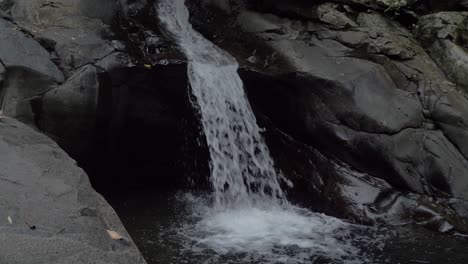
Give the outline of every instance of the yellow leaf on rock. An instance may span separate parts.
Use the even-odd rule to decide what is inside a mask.
[[[122,240],[125,238],[122,236],[117,232],[111,230],[107,230],[107,232],[112,239],[115,240]]]

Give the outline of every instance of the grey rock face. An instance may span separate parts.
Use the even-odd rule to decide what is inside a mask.
[[[468,87],[468,80],[466,74],[468,71],[468,56],[466,42],[468,15],[466,12],[442,12],[422,17],[415,31],[415,34],[437,64],[444,72],[448,78],[456,84],[449,85],[440,82],[441,92],[426,96],[433,105],[430,109],[432,110],[432,117],[448,137],[465,157],[468,157],[467,135],[468,123],[468,102],[465,95]],[[449,89],[454,92],[445,92]]]
[[[405,196],[394,208],[407,208],[409,214],[419,214],[415,208],[422,204],[430,207],[430,197],[468,199],[467,131],[468,102],[460,84],[467,71],[462,67],[465,50],[465,16],[455,12],[423,16],[414,36],[410,30],[382,13],[388,11],[410,12],[411,8],[422,8],[417,1],[342,1],[315,5],[306,1],[259,1],[231,15],[238,22],[232,29],[232,34],[215,30],[214,23],[222,23],[220,17],[212,16],[211,23],[200,16],[192,21],[201,21],[197,25],[205,35],[237,57],[244,70],[242,75],[252,103],[259,114],[267,116],[276,127],[321,152],[329,158],[337,157],[353,170],[366,174],[367,184],[342,189],[352,189],[356,196],[343,192],[342,196],[345,201],[355,201],[358,205],[361,197],[366,197],[368,204],[378,205],[387,195],[371,197],[375,186],[379,193],[387,193],[386,189],[411,190],[413,197]],[[430,57],[424,48],[433,44],[439,46],[441,62],[437,60],[429,48]],[[246,48],[231,44],[240,38],[251,45]],[[391,222],[392,210],[386,211],[383,221]],[[451,47],[437,44],[443,42],[459,46],[456,53]],[[448,202],[444,201],[443,206],[449,213],[452,209]],[[331,193],[337,192],[323,187],[314,189],[316,193],[324,188]],[[310,175],[309,181],[318,176],[303,171],[304,175]],[[396,2],[406,2],[400,6],[392,5]],[[302,165],[286,163],[295,168]],[[334,204],[322,198],[323,203]],[[358,6],[371,8],[364,11]],[[372,219],[371,210],[366,213]],[[298,171],[293,170],[292,178]]]
[[[103,58],[116,50],[107,39],[112,39],[112,33],[105,22],[110,22],[115,15],[117,2],[113,1],[97,1],[83,0],[77,1],[69,0],[58,3],[47,4],[50,1],[40,0],[31,1],[29,0],[16,0],[11,10],[12,18],[16,23],[24,28],[37,39],[48,45],[50,49],[54,51],[67,75],[79,68],[87,64],[93,63]]]
[[[3,64],[0,61],[0,87],[3,87],[1,86],[4,80],[5,80],[6,74],[6,70]],[[1,94],[1,90],[0,92]]]
[[[456,230],[463,232],[467,231],[466,207],[464,200],[458,199],[435,198],[419,194],[400,191],[386,181],[358,171],[350,166],[333,157],[324,155],[316,148],[297,141],[277,129],[267,126],[268,130],[266,136],[273,156],[277,164],[294,184],[294,193],[292,198],[302,204],[307,204],[316,209],[331,215],[350,218],[360,223],[385,223],[393,225],[406,225],[410,223],[420,225],[443,232],[452,232]],[[405,132],[405,134],[413,133],[418,134],[417,130]],[[405,153],[397,153],[401,158]],[[406,134],[401,138],[407,138]],[[367,150],[360,148],[363,152]]]
[[[429,194],[433,193],[433,188],[461,198],[468,198],[467,163],[464,157],[450,141],[456,136],[449,134],[445,135],[435,130],[422,130],[415,134],[408,129],[426,128],[433,120],[450,120],[450,118],[440,118],[439,102],[431,98],[442,98],[454,111],[444,111],[453,116],[454,112],[458,112],[457,116],[464,118],[464,103],[454,105],[458,93],[446,80],[444,76],[406,30],[376,13],[357,13],[355,24],[349,31],[344,30],[337,31],[320,25],[310,26],[302,29],[290,26],[294,24],[278,17],[264,15],[247,11],[240,15],[239,23],[247,32],[252,32],[266,40],[269,46],[284,57],[298,74],[283,79],[283,83],[289,83],[289,87],[284,89],[294,89],[297,95],[287,102],[301,105],[299,110],[286,115],[299,117],[301,133],[313,138],[319,136],[327,138],[326,134],[330,133],[329,141],[339,141],[336,145],[340,149],[336,154],[365,171],[371,158],[381,160],[383,167],[392,171],[380,171],[368,168],[367,171],[378,177],[382,177],[396,186],[402,186],[416,192]],[[277,27],[286,28],[285,34],[270,33],[269,28]],[[428,91],[420,79],[440,85]],[[308,36],[304,31],[315,28],[315,34]],[[363,153],[365,148],[370,153]],[[430,104],[431,100],[436,106]]]
[[[416,30],[416,33],[421,42],[428,50],[431,56],[445,73],[449,79],[457,84],[466,91],[468,91],[468,78],[467,74],[468,70],[468,12],[442,12],[439,13],[423,16],[420,21]]]
[[[15,117],[27,122],[32,121],[33,117],[30,101],[32,98],[54,87],[64,80],[63,74],[51,60],[51,55],[42,46],[19,30],[16,25],[0,19],[0,61],[3,65],[2,99],[3,113],[10,116]]]
[[[63,75],[50,58],[50,54],[40,45],[32,39],[26,36],[13,24],[0,19],[0,59],[5,67],[10,68],[23,68],[28,69],[56,82],[60,82],[63,81]]]
[[[130,18],[136,16],[146,5],[147,7],[148,1],[146,0],[119,0],[120,5],[122,14],[125,16],[123,17]]]
[[[35,263],[145,263],[117,216],[105,200],[92,189],[85,173],[49,138],[12,119],[0,117],[0,263]],[[106,230],[114,230],[126,238],[120,241],[111,239]]]
[[[93,143],[94,136],[98,103],[99,82],[98,71],[94,66],[89,65],[83,67],[77,71],[61,86],[46,93],[42,98],[42,108],[40,121],[40,127],[45,131],[51,135],[57,135],[53,138],[70,153],[76,156],[86,150],[89,144]]]
[[[8,14],[10,22],[0,19],[1,44],[0,59],[3,63],[7,73],[3,81],[2,102],[4,114],[18,119],[29,124],[38,126],[67,147],[76,142],[92,142],[97,115],[97,99],[102,83],[99,78],[107,78],[106,87],[110,92],[113,82],[120,82],[121,76],[111,73],[128,66],[129,61],[123,44],[116,39],[109,25],[114,20],[117,10],[118,1],[93,1],[87,0],[54,2],[39,0],[14,0],[1,8]],[[85,149],[87,144],[75,144],[79,148],[66,150],[75,153]],[[68,122],[68,126],[63,126],[63,122]]]

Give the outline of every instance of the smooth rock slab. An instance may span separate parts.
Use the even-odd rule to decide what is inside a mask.
[[[76,163],[49,138],[10,118],[0,117],[0,263],[14,264],[45,263],[145,263],[139,252],[114,211],[101,196],[94,191],[84,171],[77,167]],[[106,230],[116,231],[127,239],[119,241],[111,239]]]
[[[23,68],[35,72],[44,77],[56,82],[62,82],[64,78],[62,73],[50,59],[49,53],[38,43],[25,35],[13,24],[0,19],[0,60],[6,68]]]

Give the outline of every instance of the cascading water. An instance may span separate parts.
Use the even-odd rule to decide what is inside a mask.
[[[237,254],[244,257],[247,263],[309,263],[317,257],[354,263],[360,263],[356,248],[344,240],[350,226],[337,219],[313,213],[289,204],[281,188],[273,161],[265,144],[253,113],[244,92],[243,84],[237,72],[238,65],[235,59],[206,39],[201,34],[194,30],[189,22],[189,13],[183,0],[157,0],[156,5],[159,19],[168,32],[172,35],[188,59],[188,74],[191,87],[201,114],[203,128],[209,148],[211,159],[211,180],[214,190],[214,206],[207,204],[206,200],[188,195],[186,200],[192,209],[192,221],[178,228],[177,234],[183,241],[187,241],[185,249],[200,253],[210,250],[217,257],[203,263],[219,263],[221,256],[228,254]]]
[[[260,134],[260,128],[256,125],[256,120],[245,95],[242,81],[237,73],[238,65],[235,59],[225,52],[214,45],[193,29],[189,21],[189,13],[182,0],[159,1],[159,19],[174,36],[189,60],[188,74],[193,93],[196,98],[202,118],[202,124],[211,155],[211,180],[214,190],[217,204],[222,206],[237,205],[245,203],[252,204],[260,200],[273,200],[285,201],[283,193],[278,182],[272,159],[266,146]]]

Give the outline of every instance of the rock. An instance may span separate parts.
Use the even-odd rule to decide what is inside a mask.
[[[416,33],[419,39],[431,56],[445,73],[449,79],[457,84],[463,89],[468,92],[468,77],[466,74],[468,71],[468,44],[467,40],[468,32],[468,12],[441,12],[436,14],[426,15],[421,18],[417,28]]]
[[[337,5],[335,4],[326,3],[321,5],[317,8],[317,15],[321,21],[337,28],[352,27],[353,27],[357,26],[355,22],[350,19],[344,14],[336,9]]]
[[[2,85],[5,80],[6,76],[6,70],[3,64],[0,61],[0,88],[2,88]],[[0,95],[2,91],[0,89]]]
[[[44,48],[35,41],[24,34],[13,24],[1,19],[0,20],[0,38],[1,42],[0,59],[6,68],[24,68],[37,73],[44,78],[56,82],[63,82],[63,75],[57,67],[51,60],[50,55]]]
[[[116,7],[117,3],[111,0],[101,1],[79,0],[80,1],[68,0],[55,3],[44,0],[15,0],[15,4],[11,7],[12,18],[14,21],[41,42],[48,43],[49,48],[56,53],[61,66],[65,71],[68,76],[75,70],[87,64],[94,63],[110,54],[116,50],[107,39],[113,39],[113,34],[108,23],[111,23],[117,11]]]
[[[0,114],[4,113],[3,112],[3,108],[4,108],[3,104],[4,102],[3,98],[4,94],[3,89],[3,84],[5,80],[6,74],[6,70],[0,60]]]
[[[411,223],[442,232],[461,232],[466,233],[468,220],[466,216],[466,203],[459,199],[434,198],[418,194],[398,191],[391,185],[385,181],[374,177],[368,174],[357,171],[334,157],[326,156],[314,147],[295,140],[266,122],[267,131],[266,136],[272,154],[277,164],[288,177],[294,186],[293,191],[284,186],[291,200],[301,205],[311,207],[318,211],[331,215],[351,219],[359,223],[366,223],[370,224],[383,223],[394,225],[405,225]]]
[[[85,150],[90,151],[89,146],[95,143],[97,120],[101,113],[97,113],[99,93],[111,101],[113,86],[118,86],[123,80],[119,71],[129,66],[130,62],[125,52],[126,46],[117,40],[110,27],[117,13],[117,2],[112,0],[98,1],[83,0],[54,2],[39,0],[13,0],[5,9],[10,15],[11,22],[1,22],[8,25],[9,34],[22,37],[16,42],[33,43],[26,47],[29,53],[34,52],[34,48],[40,51],[41,60],[31,56],[24,58],[20,56],[13,57],[28,63],[28,59],[42,67],[49,65],[60,74],[61,79],[48,82],[33,65],[16,66],[11,63],[4,63],[8,73],[3,94],[4,114],[36,126],[58,141],[72,155],[86,155]],[[26,52],[14,47],[14,41],[9,41],[13,43],[8,47],[12,52],[19,51]],[[64,121],[67,125],[63,126]]]
[[[456,84],[451,83],[431,80],[432,84],[427,82],[421,85],[425,90],[434,91],[434,87],[437,92],[426,92],[425,100],[429,103],[428,108],[432,113],[431,117],[444,132],[444,133],[463,155],[468,158],[468,147],[466,143],[468,138],[468,101],[465,96],[468,85],[468,80],[466,76],[468,69],[468,56],[465,38],[467,31],[465,30],[468,19],[468,13],[464,12],[442,12],[422,17],[415,31],[415,34],[427,50],[432,58],[449,79]]]
[[[39,122],[39,127],[44,131],[51,135],[67,152],[77,157],[90,149],[90,145],[95,144],[96,128],[98,114],[99,92],[100,83],[98,74],[98,70],[93,66],[89,65],[83,67],[67,80],[63,85],[48,92],[41,98],[41,103],[42,107],[39,111],[40,115]]]
[[[427,1],[424,1],[419,4],[426,5],[429,10],[442,11],[451,11],[468,10],[468,1],[466,0],[452,0],[444,1],[431,0]]]
[[[299,75],[289,75],[267,81],[268,77],[254,76],[245,72],[242,75],[250,92],[252,102],[282,128],[309,144],[321,144],[328,152],[349,162],[361,170],[383,179],[397,187],[409,189],[415,192],[430,194],[434,192],[433,188],[460,197],[466,197],[468,183],[465,174],[468,169],[468,164],[466,160],[443,134],[437,131],[413,130],[410,126],[398,131],[385,130],[381,125],[374,128],[363,126],[367,122],[365,118],[359,117],[353,123],[353,112],[344,112],[341,120],[335,115],[342,105],[344,109],[352,109],[344,102],[353,95],[340,97],[339,88],[335,86],[328,80],[323,81]],[[390,114],[395,112],[390,105],[386,113],[387,118],[392,118]],[[385,107],[383,100],[378,107]],[[262,95],[268,91],[268,99]],[[362,105],[366,105],[361,101],[354,99]],[[386,120],[383,116],[378,120]],[[416,123],[415,127],[423,125]],[[279,109],[276,105],[283,105]],[[397,120],[404,120],[400,116]],[[335,110],[332,105],[337,105]]]
[[[62,73],[52,61],[49,52],[43,48],[40,44],[20,31],[17,26],[0,18],[0,63],[4,69],[2,76],[3,82],[2,96],[3,114],[15,117],[29,123],[33,123],[34,117],[31,102],[33,98],[57,86],[58,83],[63,82],[64,78]]]
[[[0,83],[1,83],[5,80],[6,74],[6,70],[4,65],[2,65],[4,64],[0,62]]]
[[[265,39],[269,45],[292,65],[294,74],[280,75],[278,84],[269,84],[269,100],[264,102],[260,94],[268,91],[256,92],[256,97],[272,120],[282,123],[281,127],[313,144],[318,136],[328,143],[336,140],[334,155],[338,156],[367,172],[384,179],[396,186],[408,188],[415,192],[431,194],[432,188],[463,198],[468,197],[466,176],[467,168],[465,146],[460,137],[467,132],[464,120],[468,117],[465,107],[465,100],[448,82],[440,71],[406,30],[400,26],[376,13],[364,13],[352,14],[357,19],[353,29],[336,31],[323,27],[310,36],[296,27],[287,27],[286,34],[279,35],[261,29],[267,20],[271,27],[275,25],[294,25],[293,21],[287,22],[283,19],[250,12],[250,16],[240,15],[239,23],[245,30]],[[407,129],[427,127],[432,121],[440,125],[444,134],[434,135],[432,131],[423,131],[421,135],[435,141],[438,151],[434,152],[434,147],[429,148],[415,136],[406,133]],[[426,159],[439,160],[441,145],[445,156],[451,160],[440,161],[437,175],[418,169],[425,164],[438,164]],[[400,145],[416,150],[402,158],[398,152],[404,150],[391,147]],[[361,135],[364,140],[347,145],[356,133]],[[401,175],[396,178],[384,176],[386,172],[382,168],[390,169],[392,175]],[[271,107],[278,104],[287,105],[281,112]],[[458,171],[457,184],[452,178],[453,170]],[[278,101],[272,102],[272,89],[278,96]],[[401,161],[408,162],[412,168],[403,168]],[[431,82],[432,90],[425,90],[425,84]],[[419,152],[428,157],[417,159]],[[379,159],[381,165],[370,165]],[[347,150],[342,149],[346,145],[350,146]],[[330,139],[327,133],[334,134]],[[456,119],[459,124],[452,125]],[[385,138],[392,138],[387,143]],[[446,167],[451,162],[457,163]],[[257,89],[263,86],[256,84]]]
[[[85,173],[49,138],[12,119],[0,117],[0,262],[5,263],[20,263],[24,264],[41,262],[58,263],[145,263],[134,243],[130,240],[125,243],[111,239],[106,230],[113,230],[125,237],[129,237],[116,214],[100,195],[93,190]],[[11,219],[11,225],[7,219]]]
[[[196,27],[206,36],[236,57],[243,68],[241,72],[251,103],[257,115],[264,115],[279,129],[295,140],[302,142],[322,153],[326,157],[309,159],[314,163],[338,157],[352,171],[366,174],[366,180],[349,180],[357,185],[353,190],[357,195],[339,194],[332,184],[340,186],[340,176],[333,177],[328,184],[301,192],[300,197],[318,198],[310,193],[322,190],[328,195],[351,201],[347,206],[359,211],[352,203],[376,201],[381,199],[369,194],[400,192],[395,190],[409,191],[415,196],[400,199],[381,219],[390,223],[404,222],[397,212],[401,208],[413,215],[418,215],[418,208],[434,208],[430,203],[431,196],[442,200],[448,197],[468,198],[467,128],[467,102],[464,95],[445,75],[444,70],[449,68],[436,64],[407,28],[379,12],[399,9],[406,12],[417,5],[416,1],[407,1],[403,7],[391,6],[388,1],[338,1],[342,3],[316,5],[305,1],[258,1],[232,14],[231,20],[237,19],[237,25],[222,24],[225,19],[210,12],[209,20],[201,18],[203,11],[192,6]],[[295,178],[300,170],[305,178],[299,186],[307,184],[318,186],[324,178],[300,169],[302,165],[290,162],[278,167],[292,166],[287,177]],[[312,208],[330,207],[344,215],[353,214],[345,210],[340,211],[335,202],[319,197],[320,205],[313,203]],[[450,204],[444,200],[442,207],[445,215],[451,215]],[[328,169],[341,176],[343,170],[333,167]],[[249,43],[247,48],[231,44],[237,42]],[[443,230],[445,225],[440,223],[434,228]],[[375,10],[363,10],[359,5],[368,7]],[[392,213],[399,220],[392,222]],[[375,218],[368,212],[367,220]],[[440,213],[430,214],[435,218]],[[309,169],[317,171],[317,166]],[[223,28],[223,33],[216,28]],[[460,220],[461,215],[454,215]]]
[[[121,10],[120,11],[125,18],[132,18],[136,16],[148,5],[148,1],[146,0],[119,0]]]
[[[410,190],[422,194],[436,194],[443,197],[447,194],[456,197],[466,199],[468,191],[468,180],[465,176],[468,169],[468,163],[464,158],[443,135],[440,131],[430,131],[407,129],[393,136],[383,135],[376,136],[353,132],[346,128],[339,128],[333,128],[342,138],[342,144],[348,145],[348,151],[357,155],[354,164],[358,164],[360,158],[367,160],[374,159],[373,169],[365,169],[373,174],[384,179],[394,186]],[[375,170],[379,167],[389,169],[388,174]],[[395,174],[402,178],[393,178]]]

